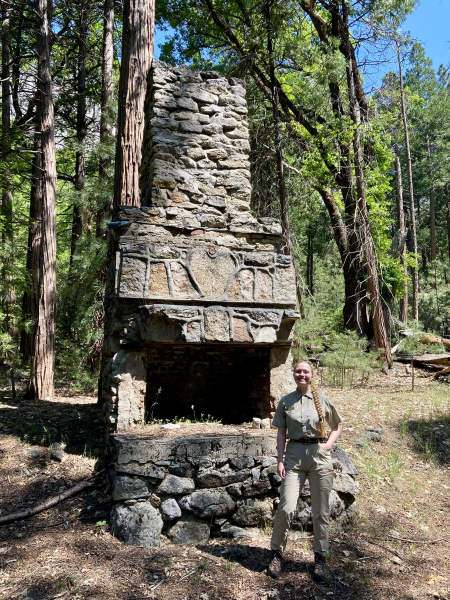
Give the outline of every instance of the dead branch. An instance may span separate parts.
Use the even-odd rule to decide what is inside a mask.
[[[388,537],[395,540],[404,542],[408,543],[423,544],[433,544],[435,543],[444,541],[445,542],[450,541],[444,538],[439,538],[431,540],[414,540],[403,538],[388,534]]]
[[[96,482],[92,482],[84,480],[62,493],[49,499],[45,502],[39,505],[21,512],[14,513],[0,517],[0,525],[23,519],[28,518],[46,510],[85,489],[94,486]]]

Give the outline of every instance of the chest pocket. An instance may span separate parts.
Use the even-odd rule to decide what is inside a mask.
[[[309,419],[304,410],[302,410],[302,403],[297,401],[294,405],[288,408],[285,407],[286,424],[288,428],[296,424],[304,425]]]

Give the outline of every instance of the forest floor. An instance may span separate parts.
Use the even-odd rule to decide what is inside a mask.
[[[147,598],[171,600],[253,600],[354,599],[369,600],[450,598],[450,400],[448,384],[436,383],[427,372],[418,372],[415,391],[411,392],[411,377],[403,374],[373,376],[368,387],[342,390],[325,389],[334,400],[345,421],[340,444],[361,472],[358,478],[361,488],[355,518],[346,531],[334,531],[331,537],[330,576],[324,584],[316,584],[311,577],[313,555],[311,537],[291,536],[281,578],[275,582],[263,572],[269,558],[269,531],[265,527],[256,537],[237,541],[217,539],[195,547],[180,547],[164,541],[160,548],[146,549],[125,546],[109,534],[106,523],[111,502],[102,485],[70,499],[34,517],[0,527],[0,599],[41,600],[76,598],[90,600],[137,600]],[[6,390],[0,394],[0,515],[4,515],[31,507],[93,475],[104,454],[100,413],[93,396],[72,396],[62,388],[54,402],[14,399]],[[384,428],[382,441],[355,445],[369,426]],[[48,449],[54,441],[64,442],[66,459],[59,463],[50,458]]]

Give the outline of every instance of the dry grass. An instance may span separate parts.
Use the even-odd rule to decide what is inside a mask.
[[[174,600],[259,600],[277,598],[282,600],[335,598],[367,600],[449,598],[450,570],[449,566],[450,536],[448,521],[450,498],[450,464],[447,443],[450,439],[450,418],[448,388],[425,377],[418,377],[416,392],[410,393],[410,377],[387,377],[380,375],[366,388],[342,391],[327,389],[345,419],[343,436],[340,442],[360,470],[361,492],[354,521],[347,531],[335,531],[332,536],[329,581],[320,586],[313,582],[310,573],[312,560],[311,539],[291,535],[282,577],[276,583],[262,573],[269,556],[269,531],[262,530],[258,537],[240,543],[217,539],[203,546],[184,548],[164,542],[160,548],[146,549],[127,547],[111,537],[105,524],[109,510],[109,497],[101,488],[72,499],[31,519],[0,527],[0,598],[43,599],[136,600],[143,598]],[[31,506],[90,475],[104,450],[98,409],[93,398],[68,396],[51,403],[12,401],[5,392],[0,405],[1,424],[0,507],[3,514]],[[68,457],[64,463],[54,463],[45,452],[39,460],[32,460],[25,450],[31,446],[46,449],[54,441],[64,441]],[[385,433],[381,443],[370,442],[361,450],[353,444],[369,426],[383,427]]]

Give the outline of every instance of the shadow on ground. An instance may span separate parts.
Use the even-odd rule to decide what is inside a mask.
[[[104,426],[101,420],[101,409],[91,401],[78,402],[75,396],[71,402],[63,402],[32,400],[27,400],[20,397],[12,399],[10,395],[0,392],[0,419],[2,426],[0,433],[16,436],[23,442],[33,446],[50,447],[52,443],[59,442],[65,444],[65,452],[95,458],[102,456],[105,447],[103,434]]]

